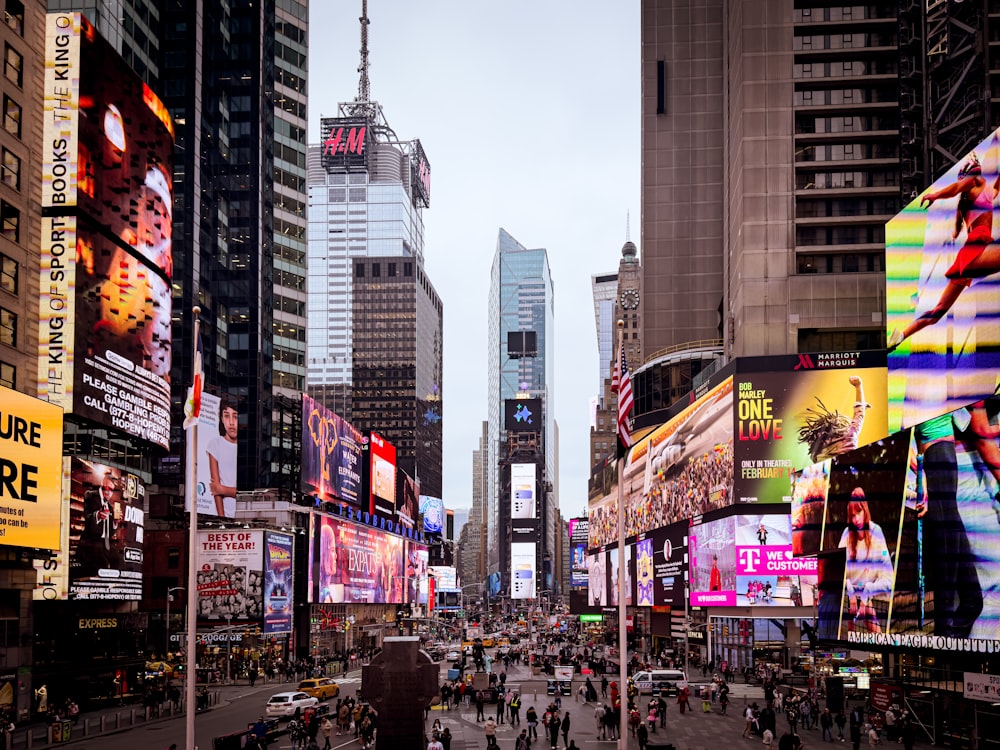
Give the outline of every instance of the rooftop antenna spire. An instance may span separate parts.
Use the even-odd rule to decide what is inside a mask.
[[[626,232],[626,242],[630,241],[630,213],[631,212],[627,211]]]
[[[357,101],[361,103],[366,103],[370,101],[370,86],[368,72],[369,68],[368,57],[368,27],[370,23],[367,13],[367,0],[362,0],[362,15],[359,19],[361,26],[361,36],[360,63],[358,69],[360,76]]]

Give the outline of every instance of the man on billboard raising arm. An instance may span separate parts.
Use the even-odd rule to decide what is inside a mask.
[[[1000,245],[995,244],[992,235],[993,202],[1000,188],[1000,174],[991,186],[986,183],[977,154],[973,152],[962,167],[957,181],[922,197],[921,206],[926,203],[928,208],[937,200],[959,196],[958,218],[969,228],[965,244],[959,251],[956,260],[945,273],[948,282],[935,306],[917,317],[901,331],[893,330],[888,339],[888,350],[892,351],[913,334],[939,321],[951,308],[974,279],[983,278],[1000,271]]]

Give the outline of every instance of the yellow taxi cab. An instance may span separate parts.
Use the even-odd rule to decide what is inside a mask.
[[[495,641],[494,637],[490,636],[485,636],[482,640],[482,645],[486,648],[490,648],[495,645]]]
[[[339,695],[339,685],[333,680],[329,678],[312,678],[301,681],[296,690],[305,693],[322,701]]]

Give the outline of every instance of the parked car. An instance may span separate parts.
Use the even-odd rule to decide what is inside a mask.
[[[446,654],[445,659],[447,661],[453,662],[461,660],[462,656],[457,650],[451,650]]]
[[[270,717],[291,718],[300,716],[305,709],[317,705],[319,702],[317,698],[300,691],[284,692],[271,696],[267,702],[265,710],[266,715]]]
[[[298,684],[297,690],[305,693],[316,698],[322,702],[330,698],[339,696],[339,685],[333,680],[329,678],[314,678],[304,680]]]

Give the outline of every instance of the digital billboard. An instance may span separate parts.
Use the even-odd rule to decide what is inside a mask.
[[[687,544],[688,522],[684,521],[655,530],[637,542],[637,581],[645,590],[639,594],[638,601],[639,606],[650,606],[645,603],[649,601],[648,584],[648,566],[650,562],[646,556],[651,549],[652,555],[652,575],[653,579],[652,606],[660,606],[683,607],[685,599],[685,576],[688,570],[688,553]]]
[[[610,594],[610,604],[614,607],[619,606],[620,590],[618,585],[619,575],[619,551],[617,547],[607,550],[607,563],[608,579],[606,587]],[[625,550],[625,606],[633,606],[634,597],[633,593],[635,577],[635,569],[633,553],[634,549],[633,545],[626,545]]]
[[[419,512],[419,482],[399,468],[397,475],[396,519],[406,528],[414,528]]]
[[[305,394],[302,403],[302,420],[303,432],[302,441],[301,480],[303,492],[314,496],[325,502],[346,502],[359,507],[362,481],[361,475],[363,438],[360,432],[338,415]]]
[[[137,600],[142,599],[142,581],[146,488],[141,479],[118,468],[74,458],[71,465],[70,500],[70,595],[76,599]]]
[[[1000,178],[1000,134],[993,132],[885,225],[886,305],[889,381],[889,429],[911,426],[988,397],[996,392],[1000,367],[1000,330],[995,323],[1000,313],[1000,246],[995,244],[998,228],[993,226],[994,203]]]
[[[542,403],[540,398],[530,398],[528,399],[505,399],[504,404],[504,429],[509,432],[525,432],[530,431],[537,432],[542,430]]]
[[[413,140],[411,163],[411,181],[415,194],[419,197],[421,205],[425,208],[429,207],[431,180],[431,169],[427,157],[419,140]]]
[[[377,512],[388,518],[395,518],[396,486],[396,447],[373,431],[370,440],[370,512]]]
[[[793,471],[887,436],[886,375],[884,353],[856,351],[738,359],[735,378],[734,440],[734,496],[737,503],[790,503],[790,478]]]
[[[409,543],[402,537],[367,526],[352,523],[321,514],[316,523],[319,537],[316,555],[318,566],[317,583],[319,592],[313,599],[319,603],[406,603],[414,592],[408,587],[407,580],[419,581],[420,576],[427,577],[426,547]],[[422,550],[425,556],[421,559],[419,554]]]
[[[592,473],[588,486],[588,545],[589,549],[617,543],[618,537],[618,493],[617,472],[619,461],[603,461]]]
[[[38,395],[72,413],[169,449],[171,340],[172,194],[173,125],[164,105],[79,13],[52,13],[47,16],[44,98],[42,206],[47,210],[42,222]]]
[[[833,638],[862,646],[906,647],[950,651],[987,651],[996,648],[996,634],[1000,628],[1000,529],[999,479],[1000,398],[994,397],[920,423],[875,444],[833,458],[829,472],[829,487],[821,531],[820,587],[837,595],[820,600],[820,626]]]
[[[536,542],[517,542],[510,545],[510,566],[511,576],[510,599],[534,599],[536,595],[537,581],[536,558]]]
[[[419,506],[419,510],[423,520],[423,530],[425,534],[441,534],[443,529],[444,513],[443,499],[426,495],[420,495]]]
[[[733,380],[731,376],[723,379],[665,423],[640,440],[630,449],[624,471],[625,536],[629,537],[728,505],[732,501],[733,477]],[[611,507],[603,518],[598,520],[598,531],[614,528],[614,539],[618,538]]]
[[[568,528],[571,558],[570,585],[580,587],[586,586],[588,582],[587,565],[588,523],[587,518],[579,518],[568,521]]]
[[[457,573],[455,568],[450,566],[428,566],[429,574],[435,577],[437,591],[448,590],[455,590],[457,587]]]
[[[204,392],[201,398],[201,407],[197,424],[198,447],[196,497],[198,514],[234,518],[236,509],[238,450],[238,410],[233,402]]]
[[[59,549],[52,551],[48,557],[34,556],[33,565],[36,572],[36,585],[32,593],[34,601],[45,601],[64,600],[68,597],[69,589],[70,557],[69,550],[71,502],[60,502],[60,517]],[[63,455],[60,468],[63,498],[71,498],[71,472],[72,458]]]
[[[63,438],[63,410],[57,406],[10,389],[0,386],[0,511],[0,541],[5,545],[53,550],[61,550],[61,517],[63,481],[62,460]]]
[[[817,580],[817,562],[813,558],[794,558],[791,541],[791,519],[787,510],[776,508],[776,513],[746,513],[744,508],[735,508],[726,515],[701,522],[694,518],[689,534],[691,549],[691,603],[696,606],[809,606],[814,603]]]
[[[587,604],[591,607],[600,607],[608,604],[607,579],[607,550],[600,549],[592,552],[587,558],[588,577]]]
[[[427,604],[429,597],[428,587],[429,583],[428,568],[429,552],[426,546],[416,544],[411,541],[407,541],[406,549],[407,561],[407,603]]]
[[[267,634],[288,633],[292,632],[293,588],[293,566],[294,536],[273,531],[266,531],[264,542],[264,619],[263,632]]]
[[[533,463],[515,463],[510,465],[510,503],[512,519],[535,519],[537,503],[537,465]]]

